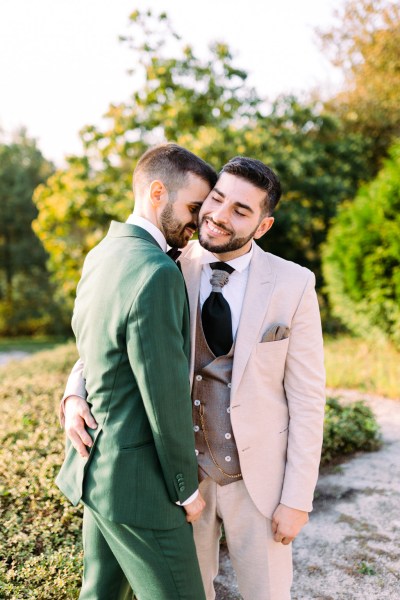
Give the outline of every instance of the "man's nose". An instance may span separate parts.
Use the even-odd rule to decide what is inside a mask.
[[[220,205],[217,209],[213,211],[212,217],[215,222],[226,223],[227,223],[228,219],[228,210],[226,206],[222,205]]]

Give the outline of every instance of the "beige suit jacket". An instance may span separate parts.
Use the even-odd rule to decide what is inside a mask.
[[[279,503],[305,511],[312,511],[312,500],[318,474],[322,442],[325,396],[325,375],[323,359],[323,345],[319,310],[315,289],[315,277],[308,269],[265,252],[255,245],[250,267],[248,281],[236,341],[231,390],[231,421],[238,449],[243,479],[250,495],[261,513],[270,518]],[[192,242],[183,252],[180,259],[188,291],[191,317],[191,376],[193,378],[196,316],[198,305],[203,250],[198,242]],[[290,328],[289,337],[281,341],[261,342],[264,333],[271,325],[280,323]]]

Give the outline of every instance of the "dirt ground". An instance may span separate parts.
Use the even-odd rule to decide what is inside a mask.
[[[294,580],[291,600],[400,600],[400,402],[356,392],[334,390],[331,394],[350,400],[365,399],[374,411],[382,429],[383,447],[377,452],[359,455],[342,465],[321,475],[317,487],[315,504],[309,523],[294,543]],[[222,548],[220,574],[217,581],[217,600],[239,600],[240,598],[226,548]]]

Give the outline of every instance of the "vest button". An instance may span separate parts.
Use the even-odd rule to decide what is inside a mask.
[[[226,433],[225,435],[225,439],[227,439],[227,440],[231,439],[231,435],[230,433]]]
[[[230,413],[231,412],[231,408],[229,406],[227,409],[227,413]]]
[[[229,382],[227,385],[228,388],[231,388],[232,386],[231,382],[230,384]]]
[[[225,459],[226,462],[230,462],[231,461],[231,457],[230,456],[226,456]]]
[[[200,426],[196,425],[193,427],[194,432],[198,432],[200,428],[198,427]]]
[[[196,399],[195,401],[194,399],[194,405],[196,406],[200,406],[201,403],[200,400]]]
[[[199,452],[196,448],[195,451],[196,456],[200,455],[199,454]]]
[[[202,380],[202,376],[200,375],[196,375],[196,379],[197,381],[201,381]]]

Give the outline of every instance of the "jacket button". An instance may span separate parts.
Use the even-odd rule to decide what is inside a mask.
[[[197,381],[201,381],[202,380],[202,376],[200,375],[196,375],[196,379]]]
[[[226,433],[225,435],[225,439],[229,440],[232,437],[230,433]]]
[[[229,455],[225,457],[225,461],[228,462],[232,461],[231,460],[231,458]]]

